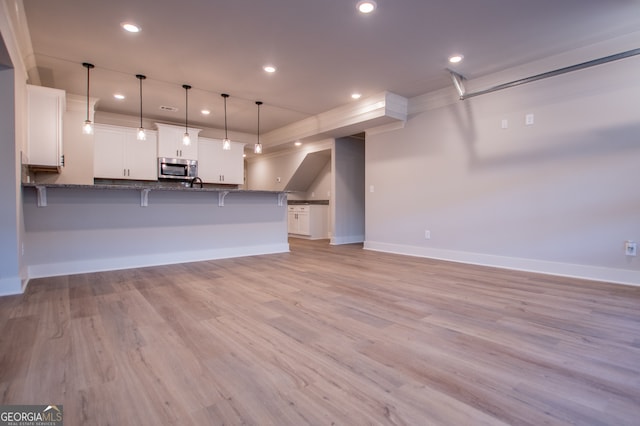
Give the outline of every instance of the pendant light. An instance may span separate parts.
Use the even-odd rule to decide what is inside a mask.
[[[87,68],[87,80],[86,103],[86,119],[84,122],[82,130],[83,130],[83,133],[88,135],[93,134],[93,124],[90,118],[89,98],[90,96],[90,70],[95,67],[93,64],[84,62],[86,63],[82,63],[83,67]]]
[[[185,84],[182,86],[185,90],[185,132],[183,136],[183,145],[187,146],[191,144],[190,135],[189,137],[188,128],[188,90],[192,88],[190,85]]]
[[[147,140],[146,139],[146,133],[144,127],[143,129],[142,114],[142,80],[146,79],[146,75],[137,74],[135,77],[139,79],[140,93],[140,125],[138,129],[137,130],[137,139],[141,141]]]
[[[260,106],[264,103],[261,101],[256,101],[257,109],[258,112],[257,117],[258,117],[257,124],[257,142],[254,147],[254,153],[257,154],[261,154],[262,152],[262,145],[260,142]]]
[[[221,94],[221,95],[224,99],[224,116],[225,122],[224,120],[225,130],[225,137],[223,140],[222,149],[225,150],[231,150],[231,142],[229,138],[228,139],[227,126],[227,98],[230,96],[227,94]]]

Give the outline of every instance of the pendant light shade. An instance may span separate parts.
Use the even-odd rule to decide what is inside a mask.
[[[185,132],[183,136],[183,145],[187,146],[191,144],[191,140],[188,131],[188,90],[192,88],[191,87],[190,85],[185,84],[182,86],[185,90]]]
[[[146,133],[144,127],[143,129],[142,116],[142,80],[146,79],[146,75],[137,74],[135,77],[139,79],[140,95],[140,125],[138,129],[137,130],[137,139],[141,141],[147,140],[146,139]]]
[[[262,145],[260,142],[260,106],[264,103],[261,101],[256,101],[257,109],[257,142],[254,147],[254,153],[257,154],[261,154],[262,152]]]
[[[87,80],[86,103],[86,119],[84,122],[82,130],[84,134],[89,134],[87,135],[93,134],[93,124],[90,118],[90,109],[89,105],[90,99],[89,101],[90,95],[90,70],[95,67],[93,64],[84,62],[86,63],[81,64],[87,69]]]
[[[230,96],[227,94],[221,94],[221,95],[224,99],[224,117],[225,133],[225,137],[223,140],[222,149],[225,150],[231,150],[231,142],[229,138],[228,139],[227,126],[227,98]]]

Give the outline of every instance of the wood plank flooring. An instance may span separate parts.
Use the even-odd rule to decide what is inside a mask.
[[[359,245],[329,246],[326,241],[292,240],[290,253],[32,280],[25,295],[0,298],[0,404],[64,404],[65,425],[587,425],[640,425],[640,288],[518,272],[365,251]]]

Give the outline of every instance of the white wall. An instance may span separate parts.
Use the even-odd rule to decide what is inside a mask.
[[[331,239],[331,244],[345,244],[365,241],[365,144],[363,140],[354,138],[338,138],[335,142],[332,154],[333,184],[332,214],[331,221],[333,228]]]
[[[20,156],[16,142],[15,122],[14,69],[0,69],[0,120],[0,148],[2,152],[0,159],[0,193],[2,197],[2,203],[0,203],[0,295],[13,294],[21,291],[19,248],[21,241],[20,228],[20,193],[19,189],[20,163]]]
[[[366,186],[375,186],[375,193],[366,192],[366,248],[423,256],[590,278],[600,280],[640,284],[640,259],[624,256],[624,240],[640,240],[640,83],[637,78],[640,58],[634,57],[619,61],[454,103],[430,100],[442,97],[442,93],[428,94],[410,101],[414,112],[403,129],[366,136]],[[524,125],[525,114],[534,114],[534,125]],[[502,120],[508,120],[508,129],[501,129]],[[425,239],[425,230],[430,230],[432,239]]]
[[[332,147],[333,139],[330,139],[306,145],[300,149],[270,154],[265,154],[247,158],[247,188],[251,190],[267,190],[282,191],[298,168],[308,153],[324,150]]]
[[[21,248],[23,244],[24,232],[21,197],[21,158],[26,149],[26,115],[27,95],[26,89],[27,73],[24,59],[20,51],[20,46],[24,44],[20,38],[24,34],[24,28],[18,24],[17,15],[23,12],[21,8],[14,8],[12,3],[4,2],[0,5],[0,127],[0,194],[2,198],[0,205],[0,295],[19,293],[26,284],[27,280],[26,264],[23,260]]]
[[[329,200],[331,196],[332,177],[331,168],[331,161],[328,161],[325,167],[321,171],[318,176],[310,186],[307,192],[303,194],[301,199],[308,200]]]

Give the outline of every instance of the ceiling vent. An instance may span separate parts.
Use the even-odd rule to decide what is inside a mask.
[[[160,110],[164,111],[173,112],[177,112],[178,110],[178,108],[177,107],[161,105],[159,108]]]

